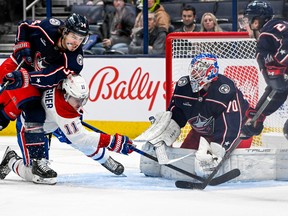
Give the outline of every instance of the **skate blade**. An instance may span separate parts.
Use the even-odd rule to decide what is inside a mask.
[[[33,175],[33,183],[38,184],[54,185],[57,183],[57,178],[43,178],[39,176],[35,175]]]

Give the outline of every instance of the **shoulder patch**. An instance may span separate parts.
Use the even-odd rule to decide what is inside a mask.
[[[180,87],[184,86],[188,83],[189,83],[186,77],[183,77],[179,79],[177,83],[178,86]]]
[[[51,25],[58,26],[60,26],[60,20],[53,18],[52,17],[49,21]]]
[[[80,54],[78,54],[77,59],[77,63],[82,66],[83,64],[83,56]]]
[[[223,94],[228,94],[230,91],[230,86],[226,84],[222,84],[219,88],[219,92]]]

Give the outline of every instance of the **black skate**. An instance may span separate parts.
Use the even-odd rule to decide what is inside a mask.
[[[37,184],[47,184],[52,185],[57,183],[57,173],[52,169],[47,165],[49,165],[49,161],[44,158],[40,159],[33,159],[32,166],[33,182]]]
[[[120,175],[123,174],[124,170],[124,166],[120,163],[116,161],[111,157],[109,155],[109,157],[105,163],[101,164],[103,166],[108,170],[116,175]]]
[[[9,161],[14,157],[17,159],[17,158],[21,158],[16,154],[17,153],[8,146],[6,149],[6,150],[3,156],[2,160],[0,164],[0,179],[5,179],[5,178],[11,171],[11,170],[8,166]]]

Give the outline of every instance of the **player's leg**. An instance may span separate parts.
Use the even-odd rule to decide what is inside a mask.
[[[60,142],[63,142],[69,144],[74,148],[78,150],[84,154],[88,157],[98,162],[104,167],[108,170],[116,175],[121,175],[124,171],[124,166],[120,163],[112,158],[106,148],[95,148],[94,146],[90,146],[79,144],[72,144],[67,138],[63,132],[58,128],[57,130],[53,132],[53,135],[57,137]]]
[[[18,156],[17,153],[8,146],[3,156],[2,160],[0,164],[0,179],[5,179],[5,178],[11,171],[11,170],[19,176],[27,181],[32,181],[33,177],[32,171],[31,167],[29,167],[25,166],[23,159]]]
[[[26,130],[27,125],[24,126],[19,116],[16,124],[17,132],[17,136],[18,144],[21,150],[23,157],[23,164],[27,167],[32,168],[32,172],[33,176],[32,181],[39,184],[55,184],[57,180],[57,174],[54,170],[49,167],[48,154],[49,156],[48,140],[45,134],[43,140],[38,138],[39,134],[36,133],[43,132],[35,130],[31,134],[31,130],[27,132],[27,128]],[[40,140],[40,144],[36,143]],[[23,120],[22,114],[21,116],[22,120]]]

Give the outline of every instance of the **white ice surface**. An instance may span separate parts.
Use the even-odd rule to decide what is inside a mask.
[[[110,173],[98,163],[86,157],[69,146],[53,139],[50,154],[52,162],[51,166],[58,174],[58,182],[55,186],[38,185],[21,180],[17,175],[11,172],[4,180],[0,180],[0,216],[39,216],[59,216],[63,215],[72,216],[147,216],[187,216],[254,216],[288,216],[288,182],[279,182],[273,181],[246,183],[228,183],[218,186],[209,186],[203,191],[178,189],[174,185],[174,181],[165,179],[145,177],[139,170],[139,163],[140,155],[135,152],[128,156],[116,154],[110,154],[125,166],[125,173],[127,177],[119,177]],[[20,151],[16,142],[16,137],[6,137],[0,136],[1,143],[0,148],[0,159],[8,144],[20,155]]]

